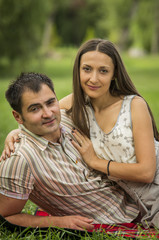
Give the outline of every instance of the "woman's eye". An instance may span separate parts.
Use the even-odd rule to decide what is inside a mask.
[[[87,72],[91,70],[90,69],[89,67],[84,67],[83,70]]]
[[[109,72],[105,69],[101,69],[100,72],[102,73],[106,73]]]

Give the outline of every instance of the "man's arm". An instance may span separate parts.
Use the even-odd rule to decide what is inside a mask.
[[[40,216],[36,216],[25,213],[21,213],[22,210],[27,201],[28,200],[22,200],[13,198],[0,194],[0,214],[8,221],[13,224],[26,227],[53,227],[55,226],[63,228],[68,228],[81,230],[86,229],[93,229],[93,224],[92,226],[93,219],[85,218],[87,217],[77,216],[65,216],[61,217],[51,216],[46,217]]]

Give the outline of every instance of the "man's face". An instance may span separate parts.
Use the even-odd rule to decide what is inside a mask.
[[[19,119],[15,119],[20,123],[24,125],[27,129],[35,134],[36,134],[47,139],[48,140],[56,142],[59,138],[60,136],[60,130],[59,126],[61,119],[59,104],[55,95],[52,91],[47,85],[43,84],[40,91],[36,93],[28,89],[22,95],[22,114],[19,114]]]

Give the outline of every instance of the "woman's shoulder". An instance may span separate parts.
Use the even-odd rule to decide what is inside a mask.
[[[73,95],[72,93],[68,95],[63,98],[59,101],[60,109],[66,109],[67,110],[71,108],[72,107],[72,103]]]
[[[134,96],[132,99],[132,107],[137,109],[141,109],[146,108],[147,110],[147,103],[146,102],[142,97],[138,96]]]
[[[131,108],[132,122],[139,123],[142,125],[140,127],[144,125],[144,124],[150,126],[151,124],[152,123],[150,114],[147,103],[146,102],[143,98],[139,96],[135,96],[133,100],[132,101]]]
[[[135,107],[136,109],[136,107],[139,108],[146,107],[147,109],[147,104],[145,100],[141,96],[135,95],[127,95],[123,97],[123,99],[131,104],[131,107]]]

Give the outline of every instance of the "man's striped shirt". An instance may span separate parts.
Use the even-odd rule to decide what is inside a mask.
[[[139,212],[137,207],[130,197],[117,185],[108,180],[106,174],[102,174],[89,168],[82,159],[77,151],[73,146],[70,140],[73,137],[71,133],[72,123],[63,110],[62,112],[61,135],[60,144],[51,142],[30,132],[22,126],[21,127],[22,131],[20,144],[16,144],[16,150],[8,160],[0,162],[0,193],[13,198],[22,199],[29,199],[31,200],[50,214],[58,216],[73,215],[80,215],[93,218],[95,223],[113,223],[130,222],[136,218]]]

